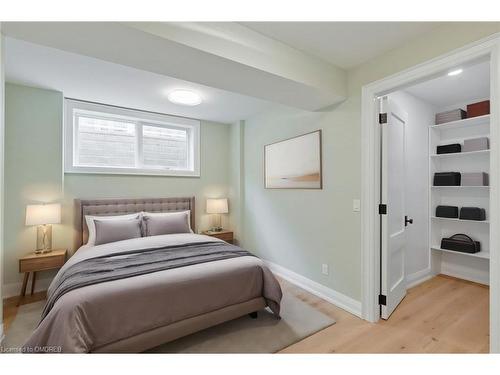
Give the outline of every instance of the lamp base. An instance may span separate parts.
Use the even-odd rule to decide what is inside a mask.
[[[35,254],[44,254],[52,252],[52,249],[37,249],[36,251],[35,249]]]
[[[213,214],[212,217],[212,226],[210,229],[211,232],[219,232],[223,231],[221,216],[220,214]]]
[[[46,253],[52,251],[52,225],[39,225],[37,228],[37,247],[35,253]]]

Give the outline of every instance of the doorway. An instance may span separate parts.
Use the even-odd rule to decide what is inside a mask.
[[[490,144],[489,157],[488,219],[490,228],[497,228],[499,223],[498,174],[498,154],[499,134],[497,101],[498,93],[498,39],[492,38],[461,49],[445,56],[369,85],[363,87],[362,111],[363,163],[362,172],[362,211],[363,288],[362,297],[363,318],[376,323],[381,317],[387,319],[404,297],[410,282],[417,283],[439,273],[449,274],[454,266],[456,271],[466,263],[487,265],[488,271],[486,278],[490,285],[490,351],[495,352],[500,350],[498,295],[499,289],[497,281],[499,276],[497,246],[500,242],[498,230],[486,230],[485,224],[474,233],[489,251],[489,259],[481,258],[457,261],[453,264],[439,247],[439,239],[455,231],[456,227],[446,228],[433,213],[438,203],[450,203],[453,196],[457,198],[458,188],[443,188],[453,192],[442,195],[434,193],[430,181],[438,169],[429,156],[438,143],[432,132],[437,129],[428,127],[436,124],[426,122],[429,139],[427,152],[428,200],[426,218],[423,225],[428,227],[428,239],[422,253],[427,254],[428,264],[418,272],[412,272],[413,280],[409,280],[405,264],[409,254],[405,250],[409,233],[417,223],[408,213],[404,185],[396,178],[408,170],[397,160],[409,150],[401,145],[391,150],[383,150],[383,139],[401,140],[406,134],[404,109],[398,109],[398,105],[390,95],[446,75],[452,71],[485,63],[492,69],[489,78],[491,110],[488,123]],[[386,107],[387,121],[398,125],[385,132],[379,122],[379,98],[385,98],[382,102]],[[481,199],[470,193],[461,203],[469,205]],[[385,208],[395,215],[384,215],[384,198],[392,197],[392,203]],[[479,189],[463,188],[460,192]],[[450,225],[464,225],[459,222]],[[392,101],[395,109],[390,109]],[[451,162],[440,163],[445,166]],[[390,183],[391,174],[394,182]]]

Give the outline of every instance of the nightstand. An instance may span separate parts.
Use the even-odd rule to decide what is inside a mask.
[[[67,249],[55,249],[50,252],[38,254],[31,253],[19,259],[19,272],[24,274],[24,278],[20,298],[26,295],[26,289],[30,273],[33,272],[31,290],[32,295],[34,292],[36,277],[36,272],[47,270],[56,269],[61,267],[65,264]]]
[[[202,234],[218,238],[229,243],[233,243],[233,231],[231,231],[223,230],[218,232],[212,231],[206,231],[202,232]]]

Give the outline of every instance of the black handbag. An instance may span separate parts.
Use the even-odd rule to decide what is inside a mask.
[[[448,238],[443,238],[441,241],[441,248],[444,249],[449,250],[466,253],[476,253],[480,251],[480,242],[474,240],[468,236],[464,234],[456,234]]]
[[[459,218],[463,220],[473,220],[482,221],[486,220],[486,215],[485,210],[484,208],[474,207],[462,207],[460,210],[460,216]]]

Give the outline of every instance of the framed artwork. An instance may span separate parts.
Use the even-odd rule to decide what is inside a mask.
[[[321,129],[313,132],[301,135],[264,146],[264,170],[265,188],[270,189],[322,189],[322,162]]]

